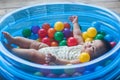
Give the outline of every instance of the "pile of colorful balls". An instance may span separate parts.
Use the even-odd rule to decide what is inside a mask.
[[[71,29],[70,30],[71,26],[68,22],[63,22],[65,23],[59,21],[55,23],[54,26],[55,27],[50,27],[52,26],[48,23],[44,23],[40,29],[40,26],[32,26],[31,29],[25,29],[22,31],[22,35],[25,37],[30,38],[32,36],[32,39],[35,39],[46,44],[50,46],[74,46],[78,44],[76,39],[73,37],[73,33]],[[84,32],[82,32],[82,36],[85,42],[91,41],[97,39],[104,39],[110,42],[110,43],[112,47],[116,44],[113,40],[112,42],[113,39],[111,35],[109,34],[107,34],[103,31],[96,31],[98,30],[94,27],[90,27]],[[35,35],[32,35],[33,33]]]

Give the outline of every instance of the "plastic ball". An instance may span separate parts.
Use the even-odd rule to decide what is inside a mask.
[[[103,66],[97,66],[95,69],[95,71],[97,71],[103,68]]]
[[[91,73],[91,71],[84,71],[83,75],[84,74],[85,75]]]
[[[81,76],[82,74],[78,72],[75,72],[72,76],[72,77]]]
[[[56,22],[54,26],[55,30],[58,31],[62,31],[64,28],[64,24],[61,22]]]
[[[62,78],[66,78],[70,76],[69,75],[64,73],[65,74],[62,74],[58,77]]]
[[[66,46],[67,45],[67,41],[66,40],[62,40],[59,44],[59,46]]]
[[[103,31],[99,31],[98,34],[102,34],[104,36],[107,34]]]
[[[93,38],[87,38],[86,37],[85,42],[89,42],[93,41]]]
[[[64,73],[64,70],[62,69],[53,69],[52,68],[51,73],[58,75],[60,75]]]
[[[54,78],[58,76],[52,73],[49,74],[45,77],[47,77]]]
[[[50,69],[40,69],[40,71],[43,75],[47,76],[46,75],[50,74]]]
[[[111,60],[107,60],[106,62],[105,60],[104,66],[110,65],[109,64],[113,61]]]
[[[37,34],[40,28],[39,26],[33,26],[32,25],[31,30],[34,34]]]
[[[93,27],[91,27],[87,29],[87,35],[90,37],[95,37],[97,33],[97,30]]]
[[[52,41],[51,44],[51,46],[58,46],[58,43],[56,41]]]
[[[53,38],[56,31],[54,28],[49,28],[48,31],[48,37]]]
[[[111,47],[114,47],[116,44],[116,42],[110,42]]]
[[[71,32],[70,29],[66,28],[64,28],[63,33],[66,38],[69,38],[71,36]]]
[[[45,22],[42,26],[42,28],[46,30],[47,32],[50,27],[50,24],[46,23]]]
[[[34,40],[38,39],[38,35],[36,34],[32,34],[29,38]]]
[[[43,38],[47,36],[47,31],[44,29],[40,29],[38,32],[38,36],[41,38]]]
[[[104,39],[110,42],[112,42],[113,39],[111,35],[110,34],[106,34],[108,35],[105,35]]]
[[[44,75],[40,72],[35,72],[34,75],[38,76],[42,76]]]
[[[89,53],[83,52],[82,52],[79,57],[80,62],[82,62],[82,63],[90,61],[90,57]]]
[[[56,41],[62,41],[64,36],[62,32],[58,31],[59,32],[55,32],[54,37]]]
[[[42,40],[42,42],[50,46],[51,42],[50,38],[46,37],[45,36]]]
[[[94,21],[94,23],[93,21],[91,26],[95,27],[98,31],[100,29],[101,23],[98,21]]]
[[[22,34],[24,37],[30,37],[31,35],[31,30],[29,29],[23,29]]]
[[[64,24],[64,28],[66,28],[70,29],[70,24],[66,22]]]
[[[69,75],[72,75],[75,71],[75,69],[65,69],[64,72]]]
[[[67,45],[70,46],[74,46],[78,44],[77,39],[73,37],[69,37],[67,41]]]
[[[82,35],[83,39],[86,40],[84,39],[88,38],[87,32],[83,32]]]
[[[86,67],[80,67],[75,69],[75,72],[83,73],[86,69],[87,65]]]
[[[97,39],[101,40],[104,39],[104,35],[100,34],[97,34],[95,38],[94,37],[95,41]]]

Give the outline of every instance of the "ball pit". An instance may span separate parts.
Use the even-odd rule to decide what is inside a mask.
[[[43,80],[47,79],[50,80],[59,79],[57,78],[66,80],[67,79],[71,80],[75,79],[77,80],[104,79],[114,79],[120,72],[119,68],[120,66],[120,45],[120,35],[119,30],[120,32],[120,27],[119,22],[120,24],[120,18],[114,13],[106,9],[86,4],[74,4],[67,3],[63,4],[53,4],[35,5],[23,8],[15,11],[7,15],[0,20],[0,30],[3,31],[7,31],[14,36],[22,36],[21,31],[25,28],[29,28],[36,25],[41,26],[45,22],[53,26],[51,27],[55,26],[51,24],[53,24],[58,21],[67,22],[65,21],[69,22],[68,17],[74,14],[78,15],[80,24],[81,24],[83,32],[87,30],[88,28],[92,26],[96,28],[98,32],[99,31],[103,31],[106,33],[105,38],[106,40],[115,42],[116,45],[113,48],[113,49],[108,52],[100,57],[91,61],[85,63],[73,65],[57,66],[42,65],[33,63],[22,59],[14,55],[6,49],[4,45],[3,46],[3,41],[5,41],[4,37],[3,36],[1,32],[0,35],[0,61],[1,74],[8,80],[13,79],[39,80],[43,79]],[[47,31],[44,30],[43,34],[45,34],[42,38],[40,37],[41,41],[44,36],[46,36]],[[30,35],[29,35],[25,33],[25,37],[30,37]],[[58,31],[63,29],[58,29]],[[23,13],[25,14],[27,15],[23,15]],[[69,28],[72,29],[72,27]]]

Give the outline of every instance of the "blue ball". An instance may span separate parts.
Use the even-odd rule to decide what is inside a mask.
[[[30,37],[30,39],[37,40],[38,39],[38,35],[36,34],[32,34]]]
[[[33,26],[32,25],[31,30],[34,34],[37,34],[39,29],[41,28],[38,26]]]
[[[83,75],[84,74],[85,75],[91,73],[91,71],[84,71]]]
[[[96,21],[92,22],[91,26],[95,27],[97,30],[100,30],[101,23],[99,21]]]
[[[113,37],[109,34],[108,34],[104,36],[104,39],[109,42],[113,41]]]
[[[103,68],[103,66],[97,66],[94,71],[97,71]]]

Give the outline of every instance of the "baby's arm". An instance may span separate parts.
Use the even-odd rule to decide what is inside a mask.
[[[47,54],[46,59],[45,59],[48,64],[51,62],[55,63],[56,64],[60,65],[73,64],[79,64],[80,63],[79,59],[71,60],[59,59],[54,56],[50,54]]]
[[[78,44],[82,44],[83,42],[82,33],[80,29],[80,27],[78,23],[78,16],[71,16],[70,19],[73,24],[73,36],[77,39],[78,43]]]

